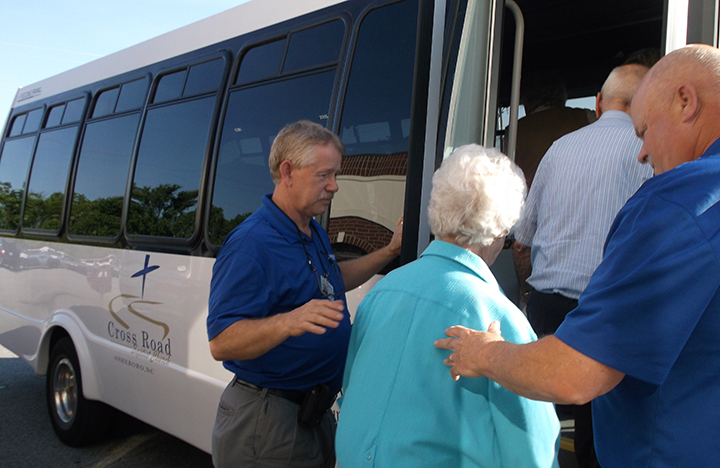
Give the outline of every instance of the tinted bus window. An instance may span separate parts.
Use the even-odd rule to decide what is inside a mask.
[[[64,194],[77,132],[77,127],[72,127],[41,134],[33,162],[29,182],[27,199],[23,219],[23,227],[31,229],[58,230],[61,224]]]
[[[287,124],[302,119],[307,119],[326,126],[335,73],[331,71],[236,91],[231,94],[221,137],[209,230],[211,241],[219,246],[231,230],[260,206],[262,195],[272,192],[274,185],[270,176],[268,164],[269,152],[273,140],[281,128]]]
[[[339,57],[345,28],[343,21],[337,20],[294,33],[290,37],[287,54],[283,67],[283,74],[293,71],[337,61]]]
[[[345,245],[334,247],[339,252],[373,251],[385,245],[390,239],[398,219],[403,212],[409,141],[418,7],[415,1],[405,1],[370,11],[361,24],[350,71],[339,132],[347,150],[338,179],[339,191],[331,204],[329,234],[333,243]]]
[[[11,137],[17,136],[21,134],[26,120],[27,118],[27,114],[23,114],[15,117],[11,126],[8,136]]]
[[[215,96],[208,98],[183,102],[169,106],[157,107],[148,111],[141,137],[133,181],[132,196],[128,217],[127,228],[130,234],[138,235],[189,238],[194,232],[195,216],[203,164],[209,137],[215,100]]]
[[[121,216],[130,160],[140,115],[136,114],[93,123],[87,125],[80,153],[70,215],[69,230],[70,234],[87,236],[114,237],[120,233]]]
[[[65,108],[65,104],[57,106],[51,108],[46,121],[45,128],[51,128],[60,125]]]
[[[78,99],[71,101],[66,104],[66,108],[62,120],[63,125],[79,122],[81,120],[85,102],[85,98],[81,99]]]
[[[188,74],[188,78],[183,92],[183,96],[188,96],[216,91],[220,85],[222,77],[225,61],[221,59],[216,59],[211,61],[196,65],[191,67]]]
[[[98,97],[95,104],[95,107],[92,114],[92,118],[100,117],[111,114],[114,112],[115,107],[119,93],[119,88],[115,88],[102,92]]]
[[[26,180],[36,137],[25,137],[20,139],[6,142],[0,155],[0,230],[14,230],[18,228],[20,219],[20,207],[24,193]]]
[[[287,43],[286,39],[283,39],[249,49],[243,58],[236,82],[236,84],[240,84],[258,80],[275,76],[279,74],[282,61]]]
[[[148,80],[145,78],[133,81],[122,85],[115,112],[119,113],[127,111],[140,109],[144,103],[148,86]]]
[[[36,132],[39,128],[43,113],[43,109],[37,109],[32,111],[27,114],[27,118],[22,133],[25,134]]]
[[[181,71],[166,75],[161,77],[156,90],[154,100],[155,103],[165,102],[170,100],[177,99],[181,96],[182,90],[185,82],[186,70]]]

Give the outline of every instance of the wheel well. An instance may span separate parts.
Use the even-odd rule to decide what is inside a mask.
[[[49,364],[49,360],[52,350],[58,341],[63,338],[66,337],[70,338],[70,334],[63,328],[59,326],[55,326],[47,332],[39,351],[37,368],[36,373],[39,375],[45,375]]]

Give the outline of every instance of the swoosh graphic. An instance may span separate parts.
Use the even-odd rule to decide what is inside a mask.
[[[163,303],[151,301],[135,301],[127,305],[127,309],[132,313],[141,318],[147,321],[163,328],[164,334],[163,339],[166,338],[169,332],[169,326],[163,322],[157,321],[146,316],[135,310],[133,307],[134,304],[146,304],[157,305]]]
[[[133,306],[135,304],[144,304],[159,305],[164,303],[152,301],[134,301],[126,306],[129,311],[138,317],[151,323],[161,327],[164,331],[163,339],[165,339],[169,332],[169,326],[165,323],[152,319],[136,310]],[[133,299],[137,299],[138,296],[127,294],[121,294],[111,300],[108,305],[108,309],[113,318],[126,329],[129,329],[129,325],[118,316],[113,307],[113,302],[120,298]]]

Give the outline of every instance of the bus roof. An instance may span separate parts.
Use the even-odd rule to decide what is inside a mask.
[[[342,2],[343,0],[253,0],[207,18],[177,29],[35,83],[19,88],[12,107],[25,104],[97,81],[136,69],[266,27]]]

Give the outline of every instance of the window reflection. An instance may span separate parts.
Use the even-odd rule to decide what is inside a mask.
[[[334,198],[330,213],[329,234],[337,255],[355,256],[360,252],[371,252],[385,245],[390,240],[398,219],[403,213],[410,129],[416,34],[417,2],[405,1],[373,10],[366,17],[360,27],[346,92],[339,133],[347,149],[338,179],[339,191]]]
[[[113,237],[119,235],[122,209],[125,192],[129,164],[140,115],[136,114],[89,124],[86,128],[78,164],[70,218],[69,233],[77,235]]]
[[[24,193],[26,180],[36,137],[27,137],[6,142],[0,155],[0,230],[14,230],[18,228],[20,219],[20,207]]]
[[[155,108],[148,111],[141,138],[133,182],[132,196],[128,218],[128,233],[138,235],[189,238],[194,233],[196,209],[204,159],[206,153],[215,98],[211,97]]]
[[[268,161],[270,147],[274,138],[282,127],[289,123],[304,119],[326,125],[335,73],[331,71],[236,91],[231,94],[223,127],[215,179],[213,200],[209,230],[211,241],[219,246],[231,230],[260,206],[262,195],[272,192],[274,185],[269,173]]]
[[[61,224],[64,195],[72,157],[73,146],[75,142],[78,127],[71,127],[41,134],[33,162],[23,220],[23,228],[49,230],[59,230]]]

